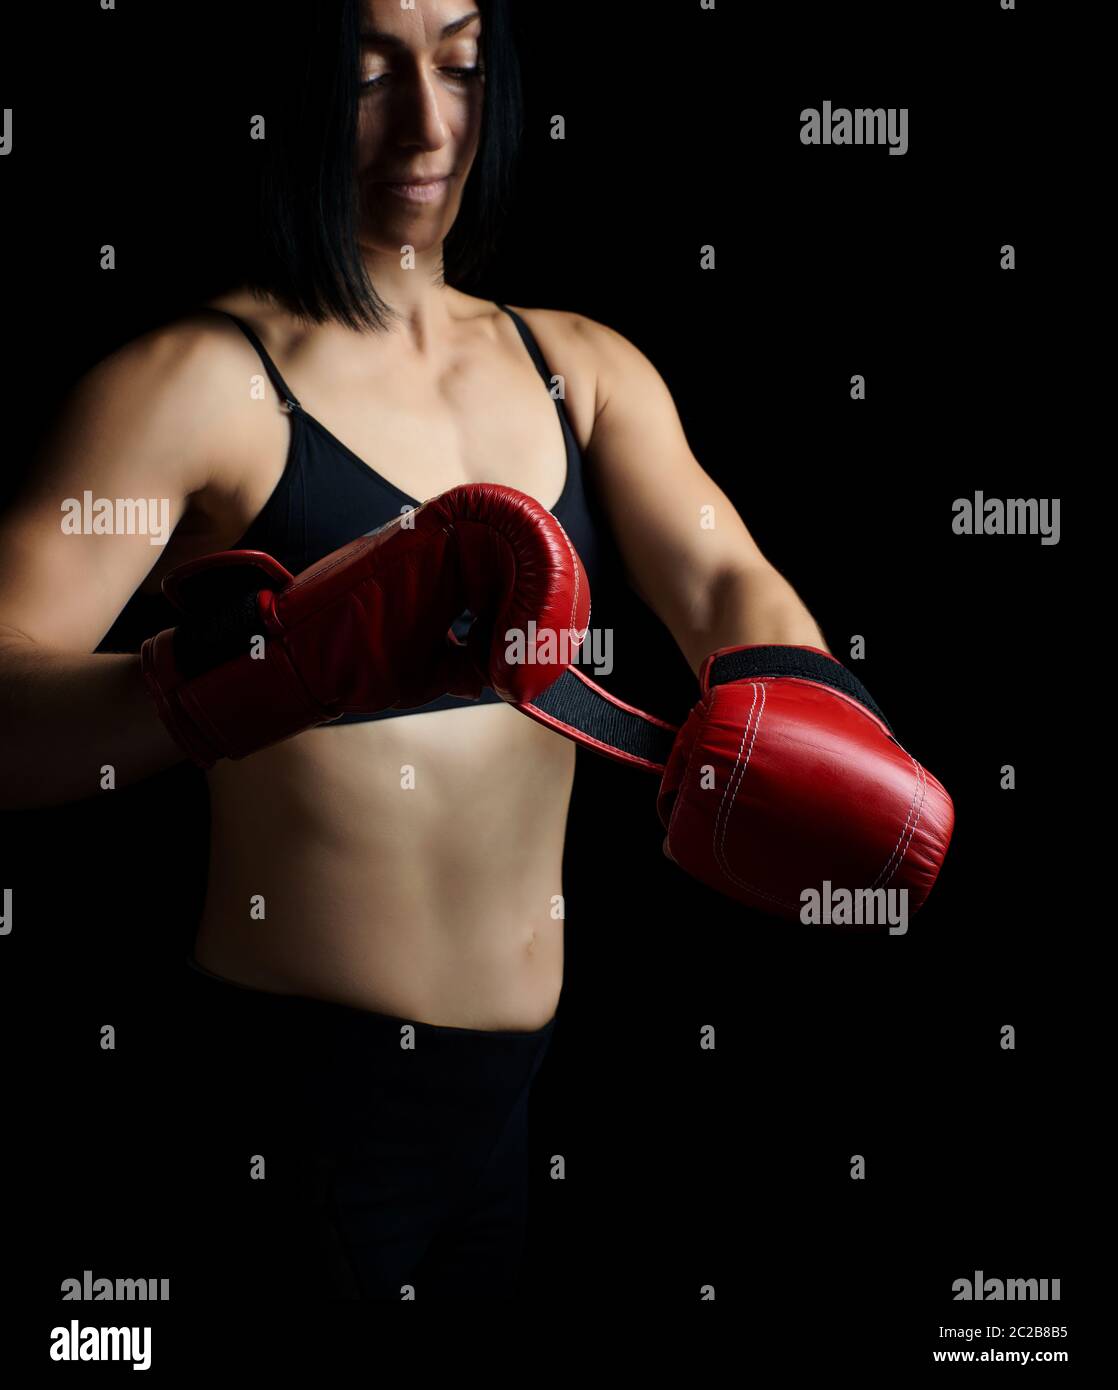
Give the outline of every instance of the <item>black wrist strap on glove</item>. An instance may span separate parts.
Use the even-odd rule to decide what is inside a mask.
[[[708,686],[714,686],[741,680],[769,677],[788,677],[808,679],[828,686],[857,700],[878,717],[892,734],[891,727],[877,704],[859,679],[836,659],[815,651],[793,646],[753,646],[724,653],[712,662],[708,676]]]
[[[612,759],[663,774],[679,727],[634,707],[603,689],[573,666],[533,701],[517,706],[521,711],[563,735]],[[821,652],[786,646],[762,646],[728,651],[712,660],[706,674],[707,688],[735,681],[769,677],[798,677],[825,685],[854,699],[879,718],[893,735],[886,719],[859,679],[838,661]]]

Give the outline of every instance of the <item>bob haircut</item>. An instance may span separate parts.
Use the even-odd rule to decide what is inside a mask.
[[[266,48],[265,103],[266,138],[258,143],[256,232],[246,249],[242,280],[260,297],[271,296],[301,320],[321,323],[333,320],[356,329],[386,329],[394,314],[375,292],[358,247],[358,193],[354,172],[360,68],[360,0],[299,0],[297,20],[288,9],[266,38],[253,43],[257,58]],[[484,67],[483,102],[478,148],[454,224],[444,240],[443,282],[456,287],[474,277],[492,251],[507,202],[523,129],[523,97],[508,0],[472,0],[483,19],[478,62]]]

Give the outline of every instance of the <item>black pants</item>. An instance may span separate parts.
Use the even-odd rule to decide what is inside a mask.
[[[190,961],[185,988],[188,1025],[183,1037],[181,1119],[189,1160],[181,1235],[189,1297],[228,1300],[287,1297],[401,1300],[410,1285],[417,1300],[513,1297],[525,1238],[528,1186],[526,1113],[530,1085],[544,1057],[557,1019],[532,1032],[488,1031],[436,1026],[318,1000],[248,989],[207,972]]]

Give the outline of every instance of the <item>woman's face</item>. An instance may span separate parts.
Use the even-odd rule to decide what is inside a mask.
[[[481,123],[483,74],[479,67],[481,18],[470,0],[414,0],[414,8],[404,8],[398,0],[361,0],[361,61],[357,140],[357,169],[361,214],[361,242],[396,255],[405,242],[421,251],[441,242],[451,228],[477,148]]]

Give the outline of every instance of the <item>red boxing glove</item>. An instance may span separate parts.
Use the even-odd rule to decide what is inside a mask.
[[[476,699],[488,683],[506,701],[532,699],[563,672],[566,660],[512,664],[506,655],[506,632],[536,627],[566,633],[576,648],[586,634],[590,600],[586,572],[559,522],[535,500],[513,489],[485,483],[459,486],[333,552],[294,577],[272,558],[256,551],[226,551],[186,563],[164,577],[163,592],[183,611],[185,621],[146,640],[141,650],[142,673],[164,723],[190,759],[208,768],[220,757],[238,758],[344,714],[420,706],[447,694]],[[450,626],[466,609],[477,616],[464,646],[455,642]]]
[[[618,701],[573,668],[536,699],[520,706],[526,714],[610,757],[663,773],[657,804],[669,857],[694,877],[734,899],[775,916],[806,921],[806,902],[834,899],[841,890],[907,889],[909,915],[923,904],[935,881],[953,833],[954,805],[942,785],[902,748],[862,683],[838,661],[815,647],[757,646],[720,648],[706,659],[700,673],[701,698],[681,730]]]

